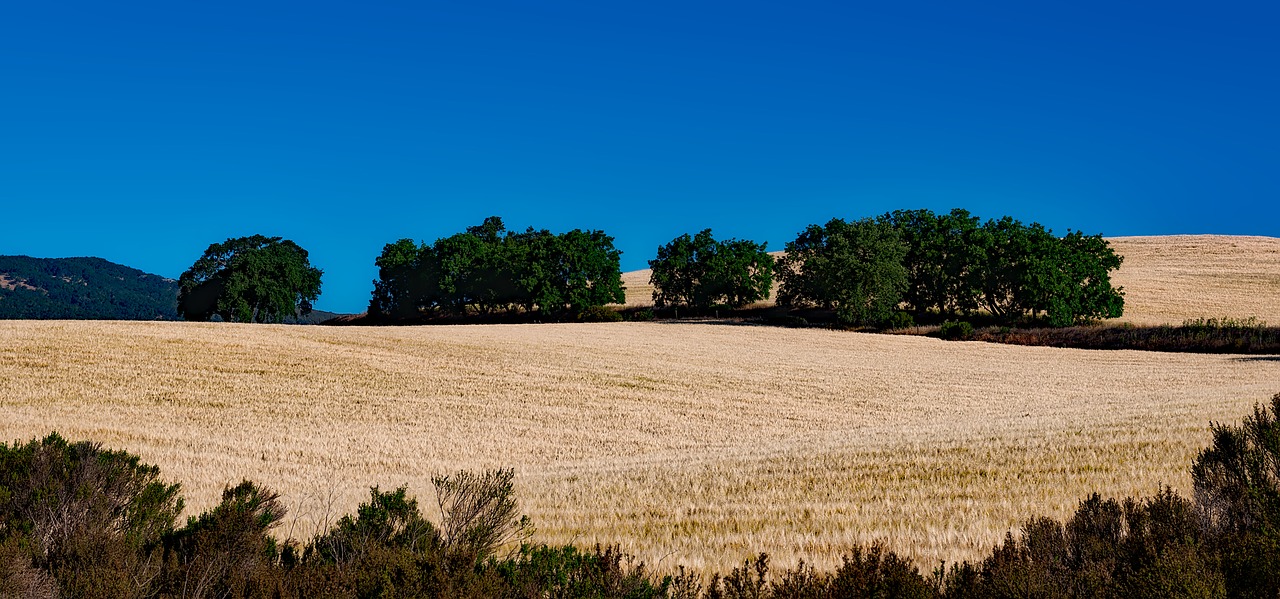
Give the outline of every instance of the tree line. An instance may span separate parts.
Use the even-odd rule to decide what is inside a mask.
[[[272,533],[288,516],[278,494],[250,480],[225,489],[220,504],[179,524],[183,503],[179,486],[165,482],[156,468],[127,453],[53,435],[26,443],[0,444],[0,595],[30,598],[80,597],[143,598],[423,597],[723,599],[885,597],[956,599],[987,597],[1276,597],[1280,592],[1280,399],[1279,393],[1237,425],[1213,424],[1211,445],[1199,453],[1192,466],[1193,497],[1185,498],[1168,488],[1146,498],[1104,499],[1094,493],[1065,522],[1045,517],[1030,518],[980,561],[938,566],[929,574],[887,548],[895,539],[849,548],[840,566],[826,573],[804,564],[779,572],[771,571],[767,553],[748,558],[741,567],[708,578],[680,569],[668,574],[655,573],[614,547],[589,549],[530,543],[531,522],[520,514],[510,469],[434,476],[436,521],[429,521],[404,487],[389,492],[373,487],[367,502],[307,540],[277,539]]]
[[[717,241],[710,229],[678,237],[659,247],[651,265],[654,306],[706,310],[716,306],[743,307],[770,297],[777,281],[777,305],[791,309],[830,310],[841,324],[882,327],[915,316],[957,317],[985,313],[1003,322],[1038,320],[1057,327],[1122,315],[1124,291],[1111,285],[1110,275],[1123,261],[1101,236],[1072,231],[1060,238],[1036,222],[1028,225],[1007,216],[982,222],[962,208],[943,214],[925,210],[895,211],[878,217],[847,221],[839,218],[803,229],[776,261],[763,243],[733,239]],[[545,230],[509,231],[497,216],[430,244],[405,238],[386,245],[375,261],[378,270],[368,312],[372,319],[395,320],[521,313],[552,321],[578,317],[624,301],[619,252],[604,231],[578,229],[558,234]],[[306,251],[286,239],[253,236],[214,244],[180,279],[179,310],[187,319],[274,322],[308,310],[319,294],[321,272],[309,265]]]
[[[777,304],[790,308],[821,308],[833,311],[838,321],[846,324],[880,326],[890,324],[900,307],[917,315],[966,316],[982,311],[1007,322],[1039,318],[1056,327],[1123,315],[1123,291],[1111,285],[1110,275],[1123,261],[1101,236],[1072,232],[1060,238],[1038,223],[1027,225],[1008,216],[983,222],[963,209],[940,215],[928,210],[895,211],[878,217],[851,221],[835,218],[823,225],[811,225],[786,245],[784,255],[775,261],[762,244],[735,240],[715,242],[709,229],[691,238],[687,234],[658,249],[658,257],[650,262],[655,304],[706,308],[719,303],[739,308],[769,296],[775,275],[778,281]]]
[[[443,314],[460,316],[518,310],[557,319],[596,307],[625,301],[620,268],[620,251],[613,246],[613,238],[598,230],[574,230],[560,234],[529,228],[523,232],[507,231],[500,217],[488,217],[482,224],[429,244],[403,239],[385,246],[375,263],[379,271],[369,308],[369,315],[403,319]]]

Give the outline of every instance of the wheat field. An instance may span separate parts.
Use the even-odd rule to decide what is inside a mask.
[[[729,568],[751,554],[766,550],[780,567],[800,560],[832,567],[851,544],[883,539],[927,569],[940,562],[977,558],[1030,515],[1066,516],[1091,491],[1117,496],[1154,493],[1163,484],[1187,493],[1191,459],[1208,441],[1209,421],[1234,422],[1280,389],[1280,358],[1076,350],[940,341],[929,338],[723,324],[638,323],[350,328],[179,323],[0,321],[0,439],[24,440],[56,430],[71,439],[88,438],[137,453],[183,487],[190,512],[212,506],[224,486],[249,477],[277,488],[294,511],[279,535],[304,537],[367,498],[368,486],[407,486],[431,505],[430,475],[464,469],[515,467],[520,504],[539,529],[534,540],[582,545],[616,542],[662,572],[681,564],[700,570]],[[1177,269],[1153,269],[1168,275],[1171,288],[1196,289],[1218,316],[1255,308],[1233,304],[1255,275],[1249,267],[1229,271],[1249,278],[1206,289],[1179,282]],[[1194,259],[1215,253],[1198,251],[1165,260],[1197,278]],[[1249,263],[1276,273],[1275,253]],[[1148,246],[1152,264],[1169,252]],[[1132,299],[1143,280],[1126,281]]]

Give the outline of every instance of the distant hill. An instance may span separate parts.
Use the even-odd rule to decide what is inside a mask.
[[[93,257],[63,258],[54,259],[23,256],[0,256],[0,319],[180,320],[177,310],[178,281]],[[305,316],[285,321],[289,323],[315,324],[346,315],[316,310]]]
[[[46,259],[23,256],[0,256],[0,319],[108,319],[131,320],[175,320],[179,318],[176,309],[178,286],[176,281],[94,257]]]

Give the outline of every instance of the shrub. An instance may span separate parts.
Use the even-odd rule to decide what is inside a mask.
[[[266,586],[275,573],[279,555],[275,541],[268,532],[284,518],[286,509],[279,503],[279,494],[243,480],[238,486],[224,489],[221,503],[198,517],[191,517],[186,526],[166,539],[167,553],[167,590],[172,593],[194,596],[250,596],[250,588]]]
[[[914,318],[908,313],[904,311],[895,311],[884,323],[884,327],[891,329],[901,329],[910,328],[915,326]]]
[[[602,306],[590,306],[580,310],[577,314],[577,321],[582,322],[619,322],[623,320],[623,316],[615,310]]]
[[[596,544],[594,551],[584,552],[572,546],[554,547],[543,546],[524,546],[513,559],[499,563],[498,570],[502,578],[512,589],[514,595],[524,597],[590,598],[605,597],[622,597],[640,599],[664,597],[664,586],[653,581],[647,573],[643,563],[636,564],[634,558],[625,554],[616,546],[603,548]]]
[[[311,541],[304,554],[304,560],[315,559],[340,564],[358,561],[375,548],[394,548],[405,549],[412,553],[420,553],[438,548],[441,543],[440,534],[434,526],[423,518],[415,500],[407,495],[407,489],[402,486],[391,492],[381,492],[377,486],[370,488],[370,502],[360,504],[355,515],[344,516],[331,530]]]
[[[654,320],[655,316],[653,310],[648,308],[644,309],[636,310],[625,315],[625,319],[634,322],[646,322]]]
[[[886,549],[879,541],[866,550],[856,547],[844,557],[840,568],[835,573],[830,582],[831,597],[883,597],[924,598],[937,596],[937,592],[919,572],[911,562]]]
[[[523,542],[534,532],[528,517],[519,515],[513,485],[514,469],[497,469],[478,474],[462,470],[452,476],[434,476],[432,481],[436,489],[437,500],[441,513],[441,544],[446,551],[478,561],[488,558],[503,545]]]
[[[808,327],[810,324],[808,320],[802,317],[793,315],[774,315],[763,318],[763,322],[768,325],[792,328],[799,328]]]
[[[1258,596],[1280,594],[1280,419],[1280,393],[1271,399],[1270,409],[1258,405],[1239,427],[1215,423],[1212,427],[1213,444],[1198,455],[1192,469],[1193,483],[1197,506],[1212,538],[1223,555],[1226,578],[1234,593],[1244,592]]]
[[[102,450],[99,444],[87,442],[70,443],[54,433],[45,438],[12,447],[0,443],[0,541],[14,540],[30,548],[33,566],[51,575],[67,596],[142,596],[160,571],[161,538],[170,531],[182,506],[177,485],[167,485],[159,480],[159,468],[142,463],[137,457],[123,452]],[[23,567],[18,566],[18,578],[28,578]]]
[[[973,338],[974,334],[974,328],[968,321],[945,321],[941,326],[939,330],[939,335],[942,339],[951,340],[965,340]]]

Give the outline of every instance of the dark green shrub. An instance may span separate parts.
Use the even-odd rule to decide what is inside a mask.
[[[1196,504],[1210,536],[1223,556],[1223,568],[1230,595],[1274,596],[1280,593],[1280,419],[1280,393],[1273,397],[1269,408],[1256,406],[1252,415],[1239,426],[1216,424],[1212,426],[1213,444],[1198,455],[1192,469]]]
[[[421,515],[416,500],[407,495],[407,489],[402,486],[392,492],[381,492],[377,486],[370,489],[370,501],[358,506],[356,514],[344,516],[333,529],[313,540],[304,552],[304,560],[315,560],[343,564],[362,560],[370,552],[379,548],[404,549],[414,554],[435,550],[441,546],[441,537],[436,528]]]
[[[642,309],[631,312],[626,315],[626,320],[637,322],[646,322],[654,320],[655,316],[652,309]]]
[[[890,329],[901,329],[910,328],[915,326],[915,320],[909,313],[902,311],[895,311],[883,324],[884,327]]]
[[[831,575],[818,572],[811,566],[801,561],[796,568],[784,572],[772,585],[772,592],[771,596],[775,599],[821,599],[831,596]]]
[[[971,339],[974,334],[974,328],[968,321],[951,321],[947,320],[941,325],[939,331],[939,335],[942,339],[951,340],[964,340]]]
[[[619,322],[623,320],[623,316],[617,311],[607,307],[601,306],[589,306],[578,312],[576,318],[580,322]]]
[[[621,597],[639,599],[665,597],[664,585],[657,584],[648,576],[643,563],[635,564],[634,557],[624,554],[617,546],[602,548],[598,544],[592,552],[583,552],[572,546],[555,547],[541,546],[524,546],[512,560],[500,562],[496,568],[517,597],[554,597],[568,599],[578,598]]]
[[[769,559],[767,553],[762,553],[758,556],[745,561],[743,566],[735,568],[727,575],[722,578],[718,574],[714,575],[707,587],[707,599],[759,599],[769,596],[769,585],[767,580],[769,567]]]
[[[803,317],[792,315],[773,315],[764,318],[763,321],[766,325],[793,328],[803,328],[809,326],[809,321]]]
[[[144,464],[136,457],[124,452],[102,450],[99,444],[84,442],[70,443],[54,433],[46,438],[11,447],[0,443],[0,542],[13,539],[30,548],[33,567],[50,575],[61,588],[61,595],[127,597],[147,595],[160,570],[161,538],[171,530],[182,505],[177,486],[161,483],[158,468]]]
[[[175,532],[167,539],[166,591],[194,596],[252,596],[254,588],[264,588],[276,577],[279,555],[275,540],[269,533],[283,518],[286,511],[279,501],[279,494],[243,480],[238,486],[224,490],[221,503],[198,517],[191,517],[184,528]]]
[[[841,566],[834,574],[830,582],[830,597],[872,597],[925,598],[936,597],[939,593],[921,574],[911,562],[884,548],[881,543],[877,542],[865,550],[857,546],[844,558]]]

